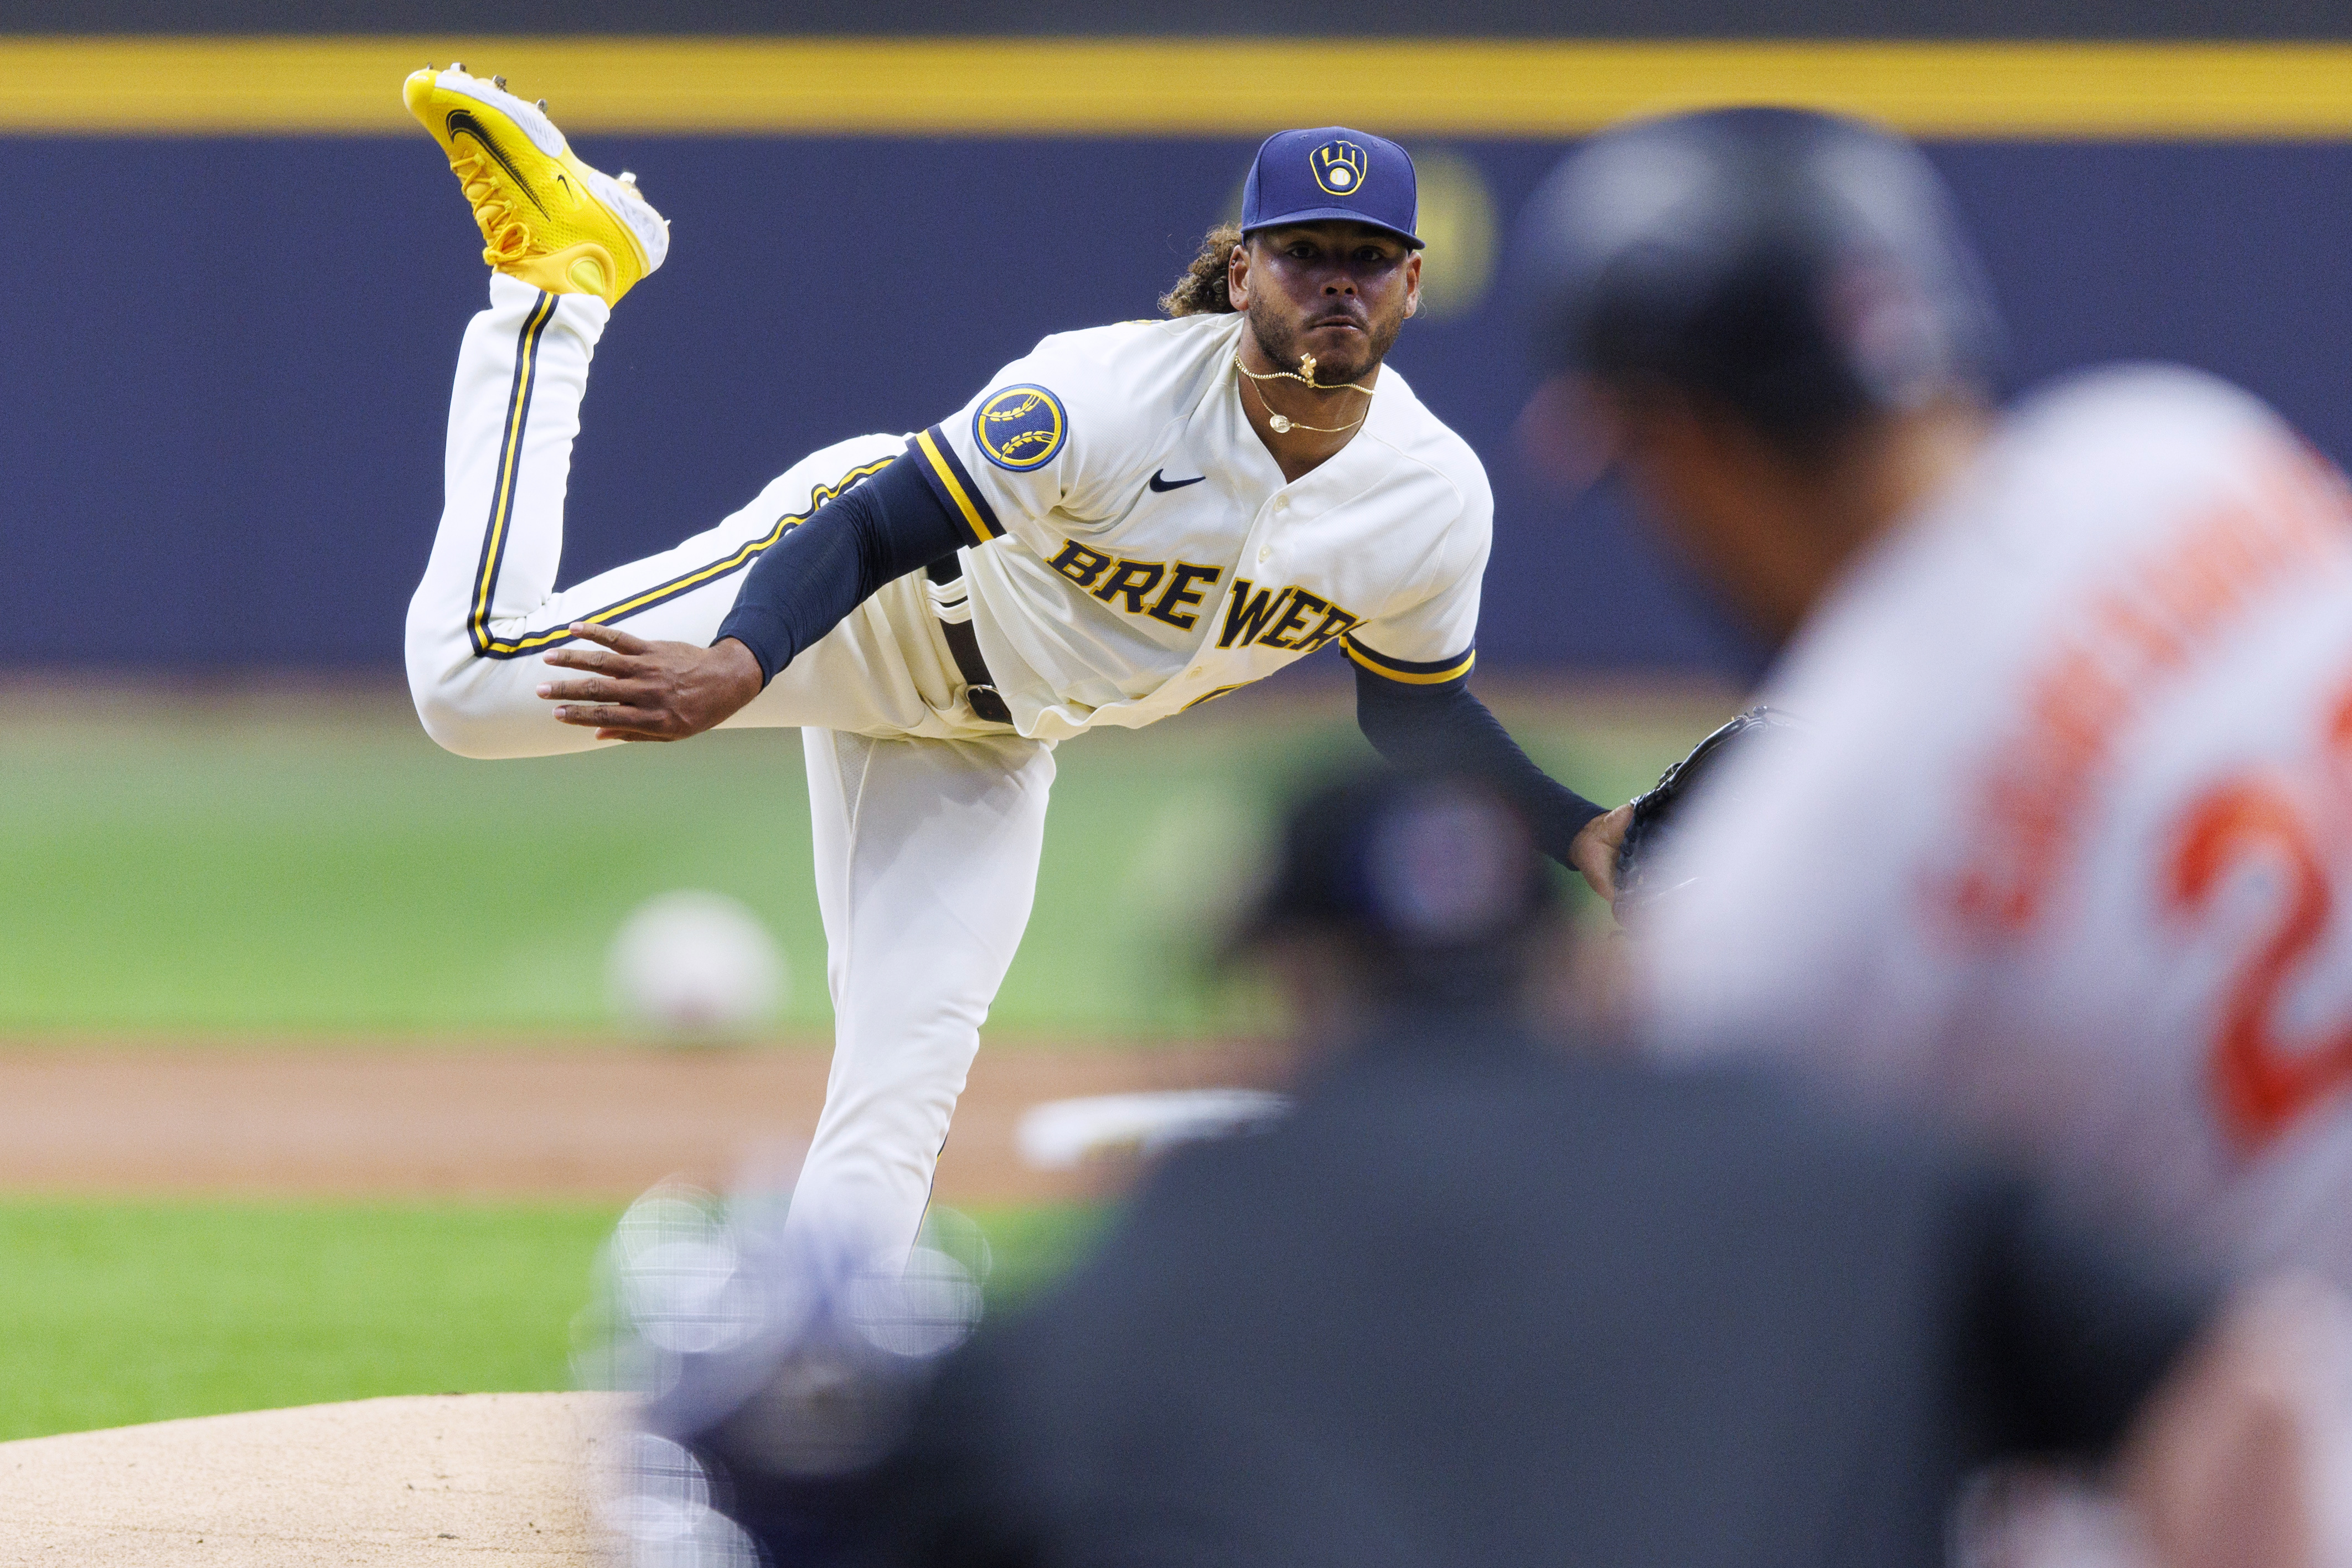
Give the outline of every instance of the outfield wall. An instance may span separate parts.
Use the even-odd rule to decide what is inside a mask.
[[[446,388],[459,330],[484,291],[471,224],[443,163],[422,132],[330,135],[299,126],[174,136],[139,122],[71,135],[28,127],[0,89],[0,187],[16,221],[18,256],[0,313],[0,605],[20,661],[67,666],[397,665],[403,608],[437,516]],[[574,473],[567,580],[662,545],[734,507],[801,452],[857,431],[911,429],[945,415],[1045,331],[1146,314],[1208,225],[1231,207],[1255,134],[717,133],[650,134],[620,127],[575,134],[592,162],[632,168],[676,225],[672,262],[623,306],[600,355]],[[1990,134],[1935,141],[2012,319],[2022,382],[2119,356],[2179,359],[2239,379],[2278,403],[2328,453],[2352,456],[2352,143],[2325,111],[2268,128],[2208,120],[2193,141],[2086,121],[2063,137]],[[1431,171],[1433,317],[1410,326],[1394,362],[1487,460],[1499,507],[1482,645],[1495,665],[1606,667],[1737,664],[1743,655],[1605,493],[1569,506],[1519,460],[1510,431],[1533,382],[1503,271],[1480,264],[1569,139],[1565,134],[1447,134],[1442,114],[1408,140]],[[1318,119],[1320,101],[1267,86],[1259,97]]]

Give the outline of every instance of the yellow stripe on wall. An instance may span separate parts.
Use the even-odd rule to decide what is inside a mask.
[[[1341,40],[918,40],[368,37],[287,38],[22,37],[0,40],[0,132],[135,134],[393,134],[411,129],[397,90],[407,71],[462,57],[478,73],[503,72],[526,97],[547,97],[561,124],[581,131],[651,133],[1244,136],[1294,124],[1341,121],[1402,135],[1555,137],[1583,132],[1630,113],[1732,102],[1779,102],[1860,113],[1919,135],[1963,138],[2336,139],[2352,137],[2352,45],[1545,42]]]

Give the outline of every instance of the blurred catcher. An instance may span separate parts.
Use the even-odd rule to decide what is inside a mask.
[[[1419,298],[1414,169],[1401,148],[1344,127],[1281,132],[1263,144],[1247,179],[1241,227],[1215,231],[1164,306],[1171,318],[1049,336],[951,416],[919,434],[860,435],[803,458],[734,517],[663,553],[557,591],[565,484],[592,354],[616,302],[664,260],[668,229],[634,188],[580,163],[541,110],[455,68],[410,78],[407,101],[449,154],[487,241],[491,303],[465,333],[448,428],[446,512],[407,624],[407,673],[425,729],[450,750],[487,758],[582,750],[612,741],[682,739],[723,723],[803,728],[837,1036],[832,1079],[793,1211],[858,1211],[887,1249],[912,1242],[955,1100],[1031,908],[1055,743],[1099,726],[1138,727],[1178,714],[1337,643],[1357,665],[1360,727],[1391,757],[1450,756],[1484,771],[1525,809],[1544,848],[1608,891],[1619,815],[1606,815],[1536,768],[1467,688],[1493,504],[1479,461],[1382,361]]]
[[[698,1532],[777,1563],[995,1568],[1110,1563],[1356,1568],[1608,1563],[1617,1568],[1931,1568],[1944,1562],[1944,1519],[1969,1463],[2025,1450],[2115,1461],[2137,1515],[2166,1533],[2187,1517],[2240,1550],[2176,1553],[2178,1568],[2304,1568],[2264,1546],[2294,1501],[2294,1467],[2244,1495],[2228,1490],[2285,1408],[2279,1378],[2345,1354],[2343,1325],[2292,1291],[2254,1292],[2231,1309],[2063,1221],[2022,1182],[1928,1135],[1856,1124],[1744,1067],[1665,1071],[1617,1049],[1567,1051],[1529,1025],[1528,989],[1558,933],[1553,887],[1523,821],[1479,779],[1395,772],[1343,782],[1295,803],[1271,891],[1234,947],[1273,967],[1297,1004],[1306,1071],[1295,1109],[1268,1125],[1170,1155],[1093,1257],[1029,1312],[962,1338],[951,1289],[863,1296],[823,1254],[792,1249],[694,1292],[693,1348],[672,1358],[645,1416],[645,1471],[630,1517],[674,1525],[683,1501]],[[722,1334],[707,1302],[763,1303]],[[926,1258],[950,1285],[969,1273]]]

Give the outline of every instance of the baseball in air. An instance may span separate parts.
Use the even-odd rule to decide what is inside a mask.
[[[713,1039],[744,1035],[772,1022],[787,998],[788,974],[783,954],[758,915],[740,900],[712,892],[687,890],[658,894],[635,909],[617,932],[608,956],[608,981],[613,1005],[623,1019],[638,1026],[682,1038]]]

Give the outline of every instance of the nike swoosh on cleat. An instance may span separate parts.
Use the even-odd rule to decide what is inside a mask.
[[[545,215],[553,216],[509,158],[490,136],[477,116],[466,110],[455,110],[448,112],[446,122],[446,132],[453,138],[461,133],[472,136],[509,174],[516,185]]]
[[[1164,469],[1156,471],[1148,482],[1148,487],[1154,492],[1168,492],[1205,481],[1205,475],[1185,479],[1168,481],[1163,480]]]

